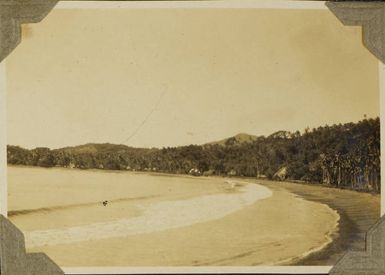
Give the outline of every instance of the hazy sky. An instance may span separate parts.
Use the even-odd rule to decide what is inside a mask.
[[[94,142],[124,143],[131,146],[156,147],[204,143],[243,133],[267,135],[279,130],[296,130],[328,124],[358,121],[366,114],[370,117],[379,116],[378,75],[378,62],[362,45],[360,28],[343,26],[328,10],[264,10],[196,9],[192,10],[164,9],[109,9],[105,10],[55,10],[41,23],[27,26],[23,32],[23,43],[7,58],[8,143],[29,148],[44,146],[55,148]]]

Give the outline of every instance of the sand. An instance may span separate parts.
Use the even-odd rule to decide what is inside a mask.
[[[363,251],[365,248],[365,240],[366,232],[379,220],[380,216],[381,198],[380,194],[356,192],[356,191],[332,188],[328,188],[323,186],[312,184],[298,184],[283,182],[259,181],[259,183],[270,188],[283,188],[299,196],[309,200],[326,204],[331,208],[338,212],[340,218],[338,230],[332,234],[333,242],[324,249],[321,250],[297,261],[292,262],[292,264],[299,265],[334,265],[348,250],[355,251]]]
[[[75,170],[58,168],[48,169],[32,167],[25,167],[9,166],[8,171],[8,199],[9,215],[13,222],[25,230],[51,229],[109,221],[122,218],[133,217],[140,215],[142,210],[138,206],[139,204],[163,201],[170,201],[190,198],[205,195],[222,193],[226,184],[221,180],[209,180],[205,178],[200,178],[184,176],[166,176],[162,174],[150,174],[114,171],[86,170]],[[102,201],[109,201],[108,207],[103,207]]]
[[[50,181],[37,180],[39,173],[47,174],[47,170],[38,168],[13,168],[10,174],[10,199],[18,215],[10,217],[25,233],[29,252],[43,251],[61,266],[147,266],[254,265],[288,264],[323,248],[330,243],[333,232],[337,230],[339,217],[336,211],[324,204],[303,199],[283,188],[277,187],[266,187],[249,180],[238,180],[230,179],[234,188],[223,178],[204,178],[101,172],[95,172],[103,175],[99,183],[93,175],[94,184],[84,182],[87,178],[84,173],[94,173],[94,171],[64,171],[60,169],[51,169],[48,173],[61,173],[59,184],[53,175],[48,177]],[[55,190],[60,186],[70,193],[70,187],[61,185],[69,184],[73,189],[76,185],[79,177],[88,188],[75,188],[79,195],[63,197],[60,191]],[[35,197],[26,204],[35,211],[19,211],[29,209],[22,203],[32,194],[20,193],[24,185],[39,187],[39,192],[32,193]],[[104,208],[98,201],[108,196],[113,202]],[[73,180],[63,182],[63,174],[70,173]],[[92,187],[99,195],[104,189],[104,196],[97,196],[88,190]],[[25,183],[20,179],[25,171],[29,176]],[[44,202],[45,192],[50,192],[50,198]],[[88,215],[104,211],[111,214]],[[132,193],[136,194],[129,199],[121,199]],[[76,219],[67,218],[65,224],[62,217],[71,217],[75,215]],[[121,189],[118,194],[111,185]],[[85,201],[77,199],[83,196]],[[79,223],[82,214],[84,219]]]
[[[136,206],[143,210],[140,215],[135,217],[129,217],[79,226],[74,226],[56,229],[29,231],[25,232],[26,243],[27,247],[32,248],[38,246],[43,246],[78,242],[85,241],[105,239],[150,233],[193,225],[194,224],[213,220],[220,219],[245,207],[254,203],[258,200],[270,197],[272,193],[268,188],[255,184],[248,184],[240,183],[244,185],[238,188],[237,192],[200,196],[193,198],[181,200],[168,201],[164,201],[153,203],[142,203]],[[125,209],[117,209],[114,211],[125,211]],[[107,207],[114,205],[114,203],[110,203]]]

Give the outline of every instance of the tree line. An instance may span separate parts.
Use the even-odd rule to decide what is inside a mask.
[[[236,138],[229,138],[222,144],[217,143],[161,148],[135,148],[123,145],[105,144],[89,144],[52,150],[48,148],[37,148],[30,150],[16,146],[8,145],[7,154],[9,164],[48,167],[64,167],[86,169],[152,171],[185,174],[191,173],[199,175],[240,176],[315,183],[357,190],[380,192],[380,121],[378,117],[373,119],[365,119],[356,123],[350,123],[307,129],[302,133],[298,131],[294,132],[280,131],[266,137],[261,136],[247,142],[238,142]]]

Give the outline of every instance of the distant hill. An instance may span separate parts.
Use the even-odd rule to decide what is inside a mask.
[[[244,133],[241,133],[229,138],[228,138],[218,141],[207,143],[207,145],[220,145],[224,146],[231,145],[240,145],[244,144],[251,143],[257,140],[258,137],[257,136]]]
[[[196,175],[263,177],[271,179],[300,181],[321,183],[326,185],[361,190],[380,192],[380,121],[378,117],[374,119],[367,119],[354,123],[328,125],[306,130],[302,133],[298,131],[292,133],[285,131],[278,131],[266,137],[262,136],[255,136],[243,133],[223,140],[202,145],[192,145],[157,149],[135,148],[124,145],[116,145],[107,143],[101,144],[90,143],[83,145],[52,150],[42,147],[29,150],[17,146],[7,145],[7,160],[9,164],[49,167],[63,167],[85,169],[152,171],[182,174],[187,174],[197,170]]]
[[[73,154],[83,154],[87,153],[91,154],[100,153],[110,153],[139,151],[143,151],[152,150],[150,149],[136,148],[121,144],[117,144],[103,143],[99,144],[95,143],[87,143],[87,144],[76,146],[70,147],[66,147],[58,149],[52,150],[62,152]]]

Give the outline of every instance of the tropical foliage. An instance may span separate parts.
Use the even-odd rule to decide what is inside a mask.
[[[202,145],[193,145],[178,147],[169,147],[160,149],[134,148],[123,145],[103,144],[89,144],[52,150],[48,148],[38,148],[29,150],[16,146],[8,146],[7,155],[9,164],[48,167],[54,166],[87,169],[101,169],[151,171],[186,174],[193,170],[200,172],[193,174],[208,175],[224,175],[267,178],[271,179],[319,183],[331,186],[380,192],[380,120],[376,119],[365,119],[356,123],[351,123],[320,127],[312,129],[306,129],[304,133],[280,131],[266,137],[243,138],[244,142],[240,142],[234,137],[221,142]]]

